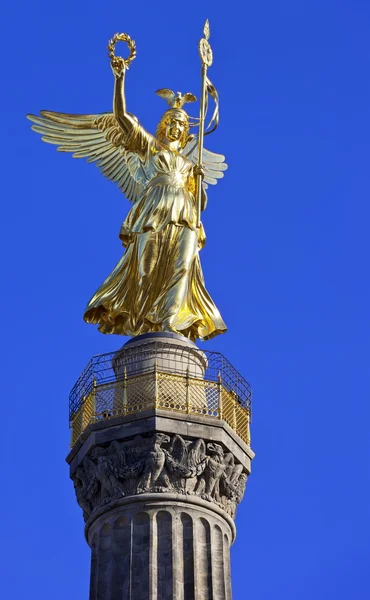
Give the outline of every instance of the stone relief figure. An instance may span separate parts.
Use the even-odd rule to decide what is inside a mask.
[[[224,461],[226,466],[225,473],[224,482],[225,480],[228,482],[228,486],[234,486],[237,482],[242,472],[243,468],[240,464],[236,465],[235,462],[234,457],[232,453],[228,453],[225,457]]]
[[[108,453],[111,458],[111,462],[114,474],[118,478],[122,485],[122,490],[124,495],[136,494],[136,482],[137,478],[143,471],[145,462],[144,458],[146,447],[143,443],[140,435],[135,438],[135,446],[132,448],[124,446],[115,440],[108,446]]]
[[[140,492],[150,491],[154,486],[154,491],[161,491],[163,487],[167,488],[171,486],[168,478],[164,471],[166,456],[165,452],[161,446],[162,444],[170,441],[170,437],[162,433],[155,433],[153,437],[153,443],[146,457],[144,472],[139,481],[138,490]]]
[[[210,498],[213,494],[217,502],[220,498],[219,491],[219,482],[221,477],[225,470],[226,466],[224,463],[224,452],[221,445],[213,443],[209,443],[207,446],[209,457],[208,463],[203,475],[199,480],[195,492],[201,495],[204,495],[206,499]]]
[[[239,504],[242,500],[244,496],[246,488],[246,484],[248,477],[246,473],[242,473],[239,478],[236,484],[235,489],[235,498],[236,504]]]
[[[87,483],[83,489],[86,504],[90,506],[94,509],[97,505],[101,503],[101,485],[97,476],[97,465],[91,459],[87,454],[84,459],[82,463],[82,467],[84,472],[84,481]]]
[[[91,454],[92,459],[96,465],[95,475],[101,486],[101,500],[102,504],[109,502],[112,497],[118,497],[124,495],[124,490],[122,484],[115,475],[113,465],[105,449],[100,447],[96,447]]]
[[[77,468],[73,478],[77,500],[83,511],[85,520],[98,508],[121,497],[144,493],[163,492],[173,492],[199,496],[206,500],[217,504],[234,518],[236,507],[243,497],[247,476],[241,464],[237,463],[231,452],[226,453],[221,445],[213,442],[206,444],[203,439],[185,439],[178,434],[171,436],[159,432],[149,437],[139,436],[121,443],[117,441],[112,442],[105,448],[97,446],[84,459],[82,465]]]
[[[193,442],[186,442],[180,435],[175,435],[172,440],[170,448],[166,453],[167,461],[166,460],[167,467],[172,476],[172,486],[176,489],[183,493],[191,493],[194,489],[197,482],[197,478],[204,470],[208,462],[208,458],[206,454],[206,446],[204,441],[200,439]]]
[[[243,473],[243,466],[240,464],[236,464],[232,453],[225,454],[224,461],[225,469],[219,482],[219,502],[223,505],[225,509],[231,516],[235,517],[236,507],[240,502],[244,493],[246,481],[247,481],[247,475]],[[241,489],[242,488],[242,494],[240,498]]]
[[[93,509],[93,504],[89,501],[87,491],[89,486],[89,482],[87,477],[85,469],[80,465],[76,470],[74,478],[74,487],[78,504],[79,504],[83,511],[83,515],[85,520],[92,511]]]

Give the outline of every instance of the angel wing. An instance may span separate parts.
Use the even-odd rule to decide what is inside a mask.
[[[176,434],[173,438],[169,449],[169,453],[178,463],[183,464],[186,462],[187,453],[187,449],[185,441],[183,439],[180,435]]]
[[[203,181],[204,188],[207,189],[209,184],[216,185],[219,178],[220,179],[224,177],[224,171],[227,170],[228,166],[225,162],[225,156],[210,151],[204,148],[203,151],[203,163],[205,170],[205,175]],[[194,137],[185,147],[181,153],[195,164],[197,164],[198,154],[198,138]]]
[[[126,462],[125,449],[117,440],[113,440],[108,447],[107,453],[115,467],[119,469],[126,466]]]
[[[206,458],[206,447],[205,443],[202,439],[198,439],[197,441],[192,443],[189,449],[188,460],[188,464],[189,468],[197,468],[200,464],[204,462]]]
[[[85,470],[86,476],[89,481],[95,478],[96,472],[96,466],[94,462],[87,456],[85,456],[82,463]]]
[[[146,177],[140,157],[136,153],[125,151],[125,137],[116,120],[113,113],[104,113],[100,115],[76,115],[47,111],[40,111],[40,116],[30,114],[26,117],[35,124],[31,128],[42,135],[42,140],[48,143],[56,145],[59,152],[72,152],[74,158],[86,158],[88,162],[97,164],[104,176],[116,183],[125,195],[127,199],[134,203],[144,188],[146,181]]]
[[[75,479],[77,479],[81,482],[83,489],[87,489],[89,481],[84,468],[82,466],[78,466],[75,472]]]
[[[95,464],[88,456],[85,456],[82,463],[85,470],[87,485],[86,491],[89,500],[97,491],[98,487],[97,468]]]

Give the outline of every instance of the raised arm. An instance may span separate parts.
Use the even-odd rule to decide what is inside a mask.
[[[113,105],[113,110],[115,117],[124,133],[127,135],[131,131],[133,126],[136,124],[134,119],[126,110],[125,85],[126,68],[123,59],[116,57],[111,63],[112,70],[114,74],[115,78]]]

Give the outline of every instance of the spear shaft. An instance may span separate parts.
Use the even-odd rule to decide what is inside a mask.
[[[211,66],[213,59],[211,47],[208,41],[210,35],[210,31],[208,19],[207,20],[204,27],[204,38],[201,39],[199,43],[199,52],[202,63],[201,77],[202,81],[200,103],[200,117],[199,126],[198,149],[198,167],[202,166],[203,154],[203,145],[204,135],[205,115],[207,84],[207,71],[209,66]],[[201,216],[202,179],[201,174],[198,172],[197,179],[197,227],[200,228]]]
[[[205,114],[206,83],[206,77],[208,68],[206,63],[202,62],[202,83],[200,103],[200,118],[199,127],[198,150],[198,165],[201,166],[203,159],[203,144],[204,136]],[[202,178],[201,174],[197,174],[197,227],[200,228],[201,216],[201,207],[202,185]]]

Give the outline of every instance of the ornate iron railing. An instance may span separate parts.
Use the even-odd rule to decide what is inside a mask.
[[[173,344],[157,342],[141,345],[139,352],[131,352],[130,347],[125,347],[120,351],[93,357],[71,391],[70,398],[70,425],[72,429],[71,447],[72,447],[89,424],[103,420],[136,413],[155,408],[186,414],[202,415],[226,421],[246,443],[250,445],[251,387],[232,365],[220,353],[186,348]],[[194,354],[200,357],[204,367],[204,377],[194,376]],[[160,367],[153,358],[157,356],[162,356]],[[169,361],[163,361],[164,351],[170,357]]]

